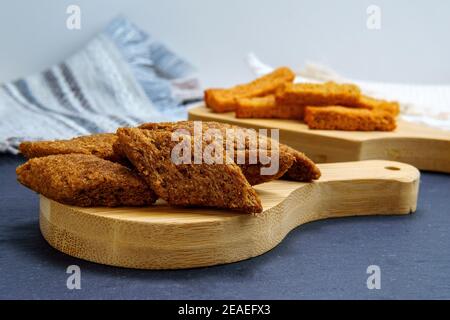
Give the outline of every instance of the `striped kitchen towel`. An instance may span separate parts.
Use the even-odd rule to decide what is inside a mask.
[[[112,21],[105,30],[88,43],[86,47],[63,62],[50,68],[44,72],[11,82],[0,86],[0,152],[17,153],[20,142],[24,140],[61,139],[87,134],[105,132],[113,132],[120,126],[135,126],[140,123],[150,121],[171,121],[186,118],[186,102],[201,100],[202,94],[198,80],[191,65],[124,18],[120,17]]]

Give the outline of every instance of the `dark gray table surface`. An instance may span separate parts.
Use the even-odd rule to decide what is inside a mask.
[[[38,225],[38,196],[17,183],[14,168],[24,160],[19,157],[0,155],[0,162],[0,298],[63,299],[304,299],[357,299],[450,298],[450,175],[422,172],[418,208],[416,213],[408,216],[360,217],[320,221],[301,226],[290,233],[280,245],[266,254],[246,261],[214,267],[172,271],[151,271],[116,268],[83,261],[63,254],[50,247],[41,236]],[[373,264],[381,267],[381,290],[368,290],[366,284],[366,268]],[[69,265],[78,265],[81,270],[81,290],[68,290],[66,284],[67,276],[66,269]]]

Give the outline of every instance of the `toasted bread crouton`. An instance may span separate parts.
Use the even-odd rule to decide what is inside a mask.
[[[105,160],[93,155],[79,154],[59,154],[30,159],[16,169],[18,181],[25,186],[51,199],[65,204],[84,207],[99,206],[115,207],[120,206],[140,206],[149,205],[155,202],[157,198],[155,194],[145,182],[141,179],[137,173],[122,165]]]
[[[354,107],[372,110],[379,111],[385,111],[393,115],[393,116],[397,116],[400,112],[399,103],[395,101],[389,101],[373,98],[365,95],[361,95],[356,103],[347,105],[344,106]]]
[[[302,153],[291,148],[286,145],[280,143],[278,148],[279,158],[279,168],[277,173],[273,175],[261,175],[261,168],[265,166],[260,163],[252,165],[238,164],[249,183],[254,185],[270,181],[281,177],[297,181],[311,181],[320,178],[320,170],[314,163]],[[194,130],[194,121],[180,121],[178,122],[154,123],[145,123],[140,126],[141,129],[152,130],[161,130],[174,131],[178,129],[185,129],[192,134]],[[210,129],[219,129],[224,136],[227,130],[250,130],[238,126],[222,123],[206,121],[202,121],[202,127],[203,131]],[[272,139],[267,137],[267,147],[268,151],[272,151]],[[250,149],[249,145],[245,143],[245,150],[247,154]],[[236,143],[234,145],[236,151],[239,149]],[[260,145],[261,140],[257,142]],[[236,158],[237,153],[234,154]]]
[[[100,158],[116,162],[120,162],[120,159],[113,149],[113,143],[117,140],[117,136],[113,133],[103,133],[101,134],[95,134],[73,138],[74,139],[64,140],[22,142],[19,147],[20,152],[28,159],[47,156],[49,155],[64,154],[79,154],[94,155]]]
[[[302,119],[304,114],[304,106],[298,105],[283,105],[278,103],[274,95],[268,95],[268,96],[252,98],[241,98],[237,99],[236,118],[268,118],[291,119]]]
[[[299,83],[295,84],[289,83],[280,88],[276,93],[276,98],[279,104],[290,105],[294,104],[294,105],[317,106],[321,105],[325,106],[330,105],[348,105],[357,103],[360,95],[360,90],[356,85],[350,84],[338,84],[334,82],[327,82],[322,84],[308,83]]]
[[[335,130],[360,131],[393,131],[396,127],[396,121],[394,116],[390,113],[385,111],[381,111],[364,109],[350,108],[339,106],[315,107],[308,106],[305,110],[305,121],[310,129]]]
[[[247,181],[239,167],[232,161],[224,163],[176,163],[172,158],[172,152],[178,141],[172,141],[172,133],[164,130],[146,130],[135,128],[120,128],[117,132],[121,148],[146,182],[150,185],[157,195],[172,205],[185,206],[205,206],[230,209],[255,214],[262,212],[261,202],[256,192]],[[204,151],[201,144],[194,147],[195,142],[190,135],[184,135],[186,139],[192,143],[192,151],[197,147]]]
[[[313,161],[309,159],[306,155],[301,152],[294,149],[286,145],[280,144],[280,153],[287,153],[291,154],[294,158],[294,163],[283,176],[284,179],[286,179],[295,181],[308,182],[319,179],[321,175],[321,171],[320,170]]]
[[[257,79],[247,84],[238,85],[229,89],[211,89],[205,90],[204,97],[206,105],[216,112],[226,112],[235,111],[236,107],[236,98],[248,98],[264,96],[274,93],[283,84],[292,82],[296,76],[288,67],[281,67],[268,74]]]

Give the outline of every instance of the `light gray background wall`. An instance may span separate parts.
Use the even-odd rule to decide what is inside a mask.
[[[288,65],[294,68],[300,68],[305,60],[317,61],[329,65],[345,75],[365,79],[427,83],[450,83],[450,1],[445,0],[421,1],[395,0],[296,1],[292,0],[146,0],[41,0],[37,1],[21,0],[0,0],[0,82],[16,78],[42,69],[64,58],[82,45],[119,13],[123,13],[143,28],[164,41],[173,49],[186,57],[198,67],[204,85],[226,85],[250,79],[252,75],[245,64],[244,57],[250,51],[254,51],[265,61],[273,65]],[[78,4],[82,11],[82,30],[70,31],[65,28],[66,9],[69,4]],[[381,30],[375,31],[366,29],[366,9],[371,4],[379,5],[382,11]]]

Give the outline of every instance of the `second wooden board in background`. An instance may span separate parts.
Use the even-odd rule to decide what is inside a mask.
[[[225,113],[215,113],[203,105],[189,109],[189,120],[218,121],[255,129],[264,128],[280,128],[280,142],[287,144],[305,153],[315,162],[323,163],[380,159],[390,160],[408,163],[420,169],[434,171],[450,173],[450,132],[436,129],[413,123],[398,121],[398,128],[392,132],[360,132],[325,130],[309,130],[307,125],[295,120],[269,119],[236,119],[233,112]]]

